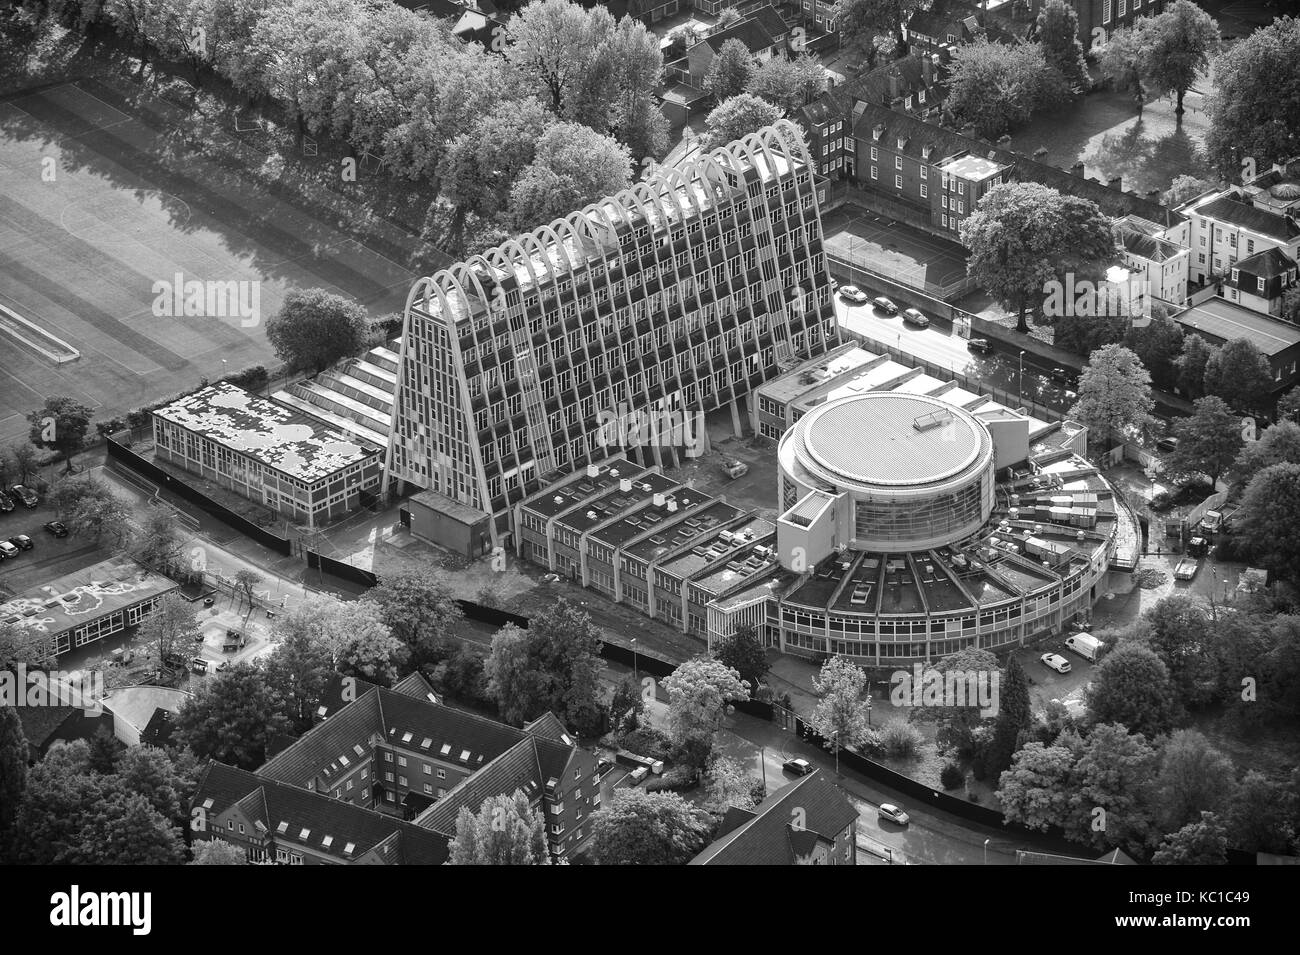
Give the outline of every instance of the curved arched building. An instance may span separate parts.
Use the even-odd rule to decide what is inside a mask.
[[[424,490],[417,495],[412,530],[474,556],[511,538],[510,508],[561,475],[601,460],[624,446],[637,458],[662,462],[665,448],[686,449],[708,436],[692,427],[708,411],[730,405],[737,432],[742,428],[745,396],[793,360],[818,356],[839,343],[811,162],[797,128],[785,120],[741,140],[657,170],[629,188],[415,283],[406,307],[385,481]],[[673,429],[647,443],[627,421],[647,416]]]

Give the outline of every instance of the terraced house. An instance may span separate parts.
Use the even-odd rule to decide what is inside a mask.
[[[385,479],[391,488],[428,490],[489,517],[493,545],[505,543],[511,534],[511,507],[559,476],[609,455],[606,419],[610,413],[690,416],[729,406],[739,433],[751,390],[792,361],[821,354],[838,342],[812,162],[800,143],[791,146],[782,136],[797,127],[785,121],[730,145],[660,170],[643,182],[417,283],[408,298]]]

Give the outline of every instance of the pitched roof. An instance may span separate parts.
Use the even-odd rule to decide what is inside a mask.
[[[1120,244],[1128,251],[1139,257],[1152,261],[1163,262],[1185,251],[1176,243],[1128,228],[1122,228],[1116,231]]]
[[[931,69],[930,84],[925,84],[926,68],[921,54],[913,53],[898,60],[881,65],[867,73],[832,87],[811,103],[796,111],[795,116],[810,124],[816,125],[835,119],[851,117],[855,102],[859,101],[885,105],[887,96],[892,102],[892,89],[896,84],[900,97],[919,89],[934,90],[940,89],[938,69]],[[897,78],[891,86],[891,77]]]
[[[878,124],[886,127],[882,139],[890,142],[893,149],[899,137],[907,141],[903,154],[920,159],[924,145],[933,145],[932,160],[966,151],[1012,167],[1009,178],[1027,182],[1037,182],[1063,193],[1091,200],[1110,218],[1119,218],[1129,214],[1167,225],[1185,221],[1185,217],[1141,196],[1111,188],[1105,184],[1083,178],[971,137],[877,105],[865,103],[853,129],[855,137],[867,141],[872,140],[872,131]]]
[[[1196,214],[1238,226],[1287,244],[1300,236],[1300,224],[1292,217],[1257,208],[1247,199],[1232,191],[1196,206],[1194,210]]]
[[[261,822],[277,845],[288,848],[299,846],[348,862],[378,848],[386,861],[396,864],[441,865],[448,859],[447,837],[390,816],[233,767],[215,762],[209,764],[200,780],[191,805],[203,807],[211,820],[234,807],[254,822]]]
[[[569,746],[574,745],[574,740],[562,723],[552,712],[548,711],[533,721],[524,725],[524,732],[562,742]]]
[[[523,739],[477,772],[464,779],[414,821],[424,828],[454,835],[457,816],[462,808],[476,813],[485,800],[498,795],[509,794],[522,790],[530,801],[539,797],[544,786],[534,741],[530,739]]]
[[[734,826],[691,861],[690,865],[794,865],[798,856],[807,855],[820,839],[833,842],[838,834],[855,824],[859,814],[842,793],[819,769],[772,794],[746,819],[742,813],[728,813],[724,819],[723,830],[730,822]],[[792,826],[792,809],[801,809],[804,825],[798,830]]]
[[[706,43],[715,53],[719,52],[726,41],[732,39],[740,40],[751,53],[770,48],[775,44],[775,40],[759,19],[747,19],[724,30],[704,38],[701,42]]]
[[[1240,260],[1232,266],[1241,273],[1265,279],[1285,275],[1297,268],[1297,262],[1280,249],[1274,246]]]

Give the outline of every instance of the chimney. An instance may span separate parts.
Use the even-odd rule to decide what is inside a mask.
[[[1079,162],[1074,163],[1070,170],[1071,173],[1077,176],[1083,177],[1085,172],[1085,167],[1083,162],[1079,161]]]
[[[1107,186],[1118,191],[1122,191],[1122,176],[1115,176],[1107,180]]]
[[[932,84],[934,75],[934,69],[938,59],[937,55],[932,56],[921,56],[923,85],[927,88]]]
[[[897,71],[891,71],[888,78],[889,88],[890,102],[898,98],[899,94],[899,77]]]
[[[1005,151],[1010,149],[1012,140],[1009,134],[1003,134],[997,141],[997,146]]]

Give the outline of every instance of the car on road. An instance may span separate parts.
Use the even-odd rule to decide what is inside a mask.
[[[929,323],[929,319],[921,312],[917,309],[913,308],[906,308],[901,315],[904,323],[923,328],[928,327]]]
[[[53,521],[43,524],[43,528],[48,532],[52,534],[57,538],[63,538],[68,536],[69,532],[65,524],[59,521]]]
[[[7,513],[13,511],[15,507],[14,501],[1,491],[0,492],[0,513]]]
[[[39,503],[39,498],[35,491],[22,485],[14,485],[9,489],[9,493],[15,500],[20,501],[27,509],[33,509],[37,507]]]
[[[15,545],[7,541],[0,541],[0,559],[11,559],[19,556],[21,552]]]
[[[883,804],[879,806],[878,815],[879,819],[883,821],[888,821],[901,826],[907,826],[910,821],[909,815],[900,807],[890,804]]]
[[[19,534],[9,538],[9,543],[13,545],[19,549],[24,551],[33,549],[34,544],[31,538],[27,535],[23,534]]]
[[[1062,674],[1069,673],[1071,669],[1071,663],[1059,654],[1049,652],[1043,654],[1040,658],[1041,662],[1046,666],[1055,671]]]
[[[899,308],[894,302],[884,296],[879,296],[872,300],[872,305],[875,310],[890,315],[898,314]]]
[[[967,340],[967,346],[968,350],[984,355],[991,354],[994,350],[991,344],[987,339],[979,338],[975,338]]]
[[[837,293],[841,298],[856,304],[861,304],[867,302],[868,298],[867,294],[857,287],[852,285],[846,285],[839,288]]]
[[[807,760],[800,758],[792,758],[784,762],[782,768],[786,771],[799,776],[806,775],[812,771],[813,767]]]

